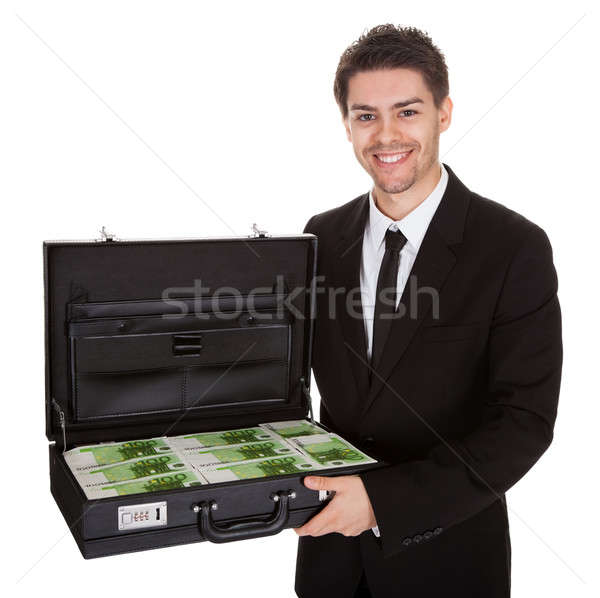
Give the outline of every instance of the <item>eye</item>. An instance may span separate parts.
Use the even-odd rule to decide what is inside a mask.
[[[411,113],[415,114],[418,113],[414,110],[408,109],[402,111],[401,114]],[[413,115],[408,115],[411,116]]]
[[[368,114],[363,114],[358,116],[357,119],[358,120],[362,120],[364,122],[366,122],[366,120],[363,120],[363,116],[364,117],[374,117],[374,115],[370,114],[366,113]],[[367,119],[370,120],[372,119]]]

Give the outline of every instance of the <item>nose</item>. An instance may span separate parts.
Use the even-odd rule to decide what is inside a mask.
[[[394,115],[382,116],[379,120],[379,126],[376,132],[376,140],[379,146],[383,149],[400,149],[406,140],[402,128],[402,124],[399,118]]]

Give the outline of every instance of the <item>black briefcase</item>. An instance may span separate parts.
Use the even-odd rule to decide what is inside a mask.
[[[272,535],[285,528],[301,526],[325,505],[327,495],[305,488],[299,472],[89,501],[65,461],[63,451],[81,445],[234,429],[283,420],[312,419],[309,384],[315,302],[317,238],[310,234],[271,236],[258,230],[250,237],[123,241],[105,235],[96,241],[44,242],[46,385],[46,430],[49,441],[51,491],[85,559],[205,540],[223,542]],[[380,464],[363,464],[316,471],[318,475],[349,475]]]

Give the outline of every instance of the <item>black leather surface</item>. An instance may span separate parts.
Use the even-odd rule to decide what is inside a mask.
[[[199,335],[190,335],[190,348],[195,343],[194,336],[200,336],[197,350],[192,356],[180,355],[173,349],[178,345],[186,346],[186,335],[169,332],[140,334],[136,333],[123,335],[84,337],[74,338],[72,355],[77,373],[90,373],[177,368],[213,364],[225,364],[278,359],[287,360],[290,331],[287,323],[270,326],[258,326],[250,328],[233,328],[205,330]]]
[[[261,401],[287,402],[290,360],[291,324],[281,322],[241,327],[203,330],[198,335],[179,332],[142,333],[132,324],[125,333],[102,336],[76,336],[71,339],[72,394],[76,421],[83,421],[95,418],[145,414],[227,404],[254,404]],[[166,320],[153,318],[163,326]]]
[[[220,295],[216,297],[206,298],[198,297],[192,298],[180,297],[164,300],[147,300],[111,301],[79,303],[74,302],[68,306],[68,316],[71,321],[94,318],[119,318],[133,316],[146,316],[168,314],[180,315],[184,313],[195,314],[199,312],[207,315],[213,312],[217,306],[221,311],[245,310],[249,308],[255,311],[273,309],[285,297],[285,293],[266,293],[258,291],[254,293],[235,296]]]
[[[289,517],[285,524],[286,528],[300,526],[320,510],[326,503],[319,501],[319,493],[304,487],[302,473],[228,482],[146,494],[107,498],[91,501],[87,499],[68,468],[61,452],[52,444],[49,448],[51,491],[84,557],[90,558],[184,543],[204,541],[198,522],[198,515],[192,508],[202,502],[216,502],[219,508],[212,512],[211,519],[217,524],[230,524],[260,517],[269,518],[276,509],[271,495],[280,491],[292,491],[296,494],[289,502]],[[134,531],[119,531],[117,515],[119,506],[131,505],[167,500],[167,527]],[[321,471],[320,475],[346,475],[385,465],[380,463],[345,467]]]
[[[176,423],[178,432],[229,427],[271,419],[294,419],[308,413],[300,378],[310,379],[311,302],[309,292],[315,266],[316,238],[310,235],[253,239],[237,238],[99,243],[51,242],[44,244],[46,328],[46,409],[48,438],[62,441],[57,411],[50,406],[53,399],[64,413],[68,442],[82,443],[150,436]],[[233,319],[218,317],[216,312],[235,312]],[[233,292],[213,293],[228,286]],[[197,333],[198,339],[186,338]]]

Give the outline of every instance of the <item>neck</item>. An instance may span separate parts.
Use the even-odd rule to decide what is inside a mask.
[[[383,214],[396,221],[400,220],[421,204],[432,192],[440,181],[441,175],[441,165],[437,160],[424,177],[419,180],[404,192],[395,194],[388,194],[376,185],[373,191],[374,200],[377,207]]]

